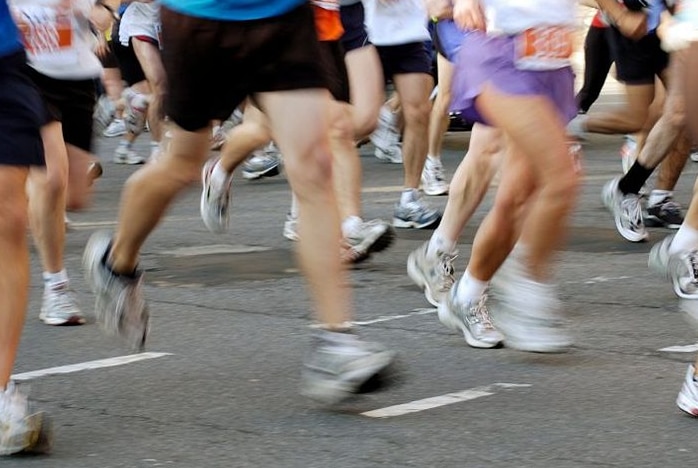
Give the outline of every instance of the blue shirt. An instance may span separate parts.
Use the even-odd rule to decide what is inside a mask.
[[[658,0],[653,0],[650,4],[647,19],[647,24],[648,32],[653,32],[659,27],[661,14],[665,9],[664,1]]]
[[[173,10],[189,16],[228,21],[242,21],[269,18],[282,15],[303,4],[308,0],[161,0],[162,4]]]
[[[13,20],[8,7],[7,0],[0,0],[0,57],[4,57],[14,53],[22,49],[23,47],[18,30]]]

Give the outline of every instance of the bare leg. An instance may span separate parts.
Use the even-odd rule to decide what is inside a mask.
[[[440,158],[443,140],[444,135],[448,128],[449,119],[448,118],[451,99],[451,89],[454,67],[445,57],[438,55],[437,61],[439,84],[439,90],[433,103],[429,121],[428,140],[428,155],[436,158]]]
[[[150,43],[136,39],[132,41],[134,51],[143,70],[151,90],[148,111],[148,120],[153,141],[160,142],[162,138],[162,124],[164,117],[163,102],[163,98],[166,91],[166,76],[159,50],[156,46]]]
[[[268,123],[268,119],[257,107],[248,104],[245,109],[244,118],[243,123],[231,129],[226,138],[226,142],[221,149],[220,166],[226,172],[230,174],[234,171],[236,167],[244,161],[252,152],[268,143],[271,138],[271,134]]]
[[[382,104],[384,94],[382,70],[378,54],[374,46],[370,45],[346,53],[345,60],[349,78],[353,116],[353,122],[356,140],[360,140],[369,136],[376,128],[379,110]]]
[[[354,141],[354,130],[352,126],[351,107],[345,103],[334,101],[330,103],[330,142],[333,158],[333,178],[341,219],[343,220],[351,216],[361,217],[361,162]]]

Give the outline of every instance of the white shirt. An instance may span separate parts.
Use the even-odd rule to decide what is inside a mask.
[[[160,7],[159,2],[146,3],[138,2],[133,2],[128,7],[122,16],[119,28],[119,40],[123,46],[128,46],[130,38],[134,36],[146,36],[151,38],[160,42]]]
[[[576,17],[575,12],[576,0],[481,0],[487,23],[487,30],[489,34],[500,34],[513,35],[534,27],[543,26],[549,26],[576,25]]]
[[[10,0],[11,10],[21,30],[26,47],[29,65],[42,74],[55,79],[75,80],[90,79],[100,76],[102,72],[102,65],[93,50],[96,42],[89,25],[89,15],[94,4],[94,0],[71,0],[67,2],[61,0]],[[67,3],[71,6],[66,8]]]
[[[381,46],[401,45],[410,43],[427,41],[430,37],[427,28],[428,17],[422,0],[364,0],[365,16],[365,22],[369,38],[374,45]]]

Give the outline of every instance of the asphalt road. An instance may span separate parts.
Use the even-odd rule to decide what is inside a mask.
[[[147,351],[164,354],[121,365],[56,374],[46,370],[29,381],[33,396],[52,414],[56,425],[56,444],[52,456],[2,459],[1,467],[93,468],[100,467],[555,467],[694,467],[698,422],[681,414],[674,404],[687,363],[694,359],[694,353],[659,351],[666,347],[696,343],[696,335],[679,314],[671,288],[648,273],[647,252],[667,231],[653,230],[650,244],[628,244],[617,235],[599,197],[602,184],[621,170],[617,151],[622,137],[594,137],[586,147],[585,180],[569,244],[560,257],[559,274],[563,297],[575,324],[576,344],[571,353],[556,356],[534,355],[508,350],[474,350],[440,324],[430,306],[405,275],[406,255],[431,233],[400,230],[395,246],[352,271],[351,279],[356,295],[356,323],[361,336],[382,342],[399,351],[406,376],[400,386],[346,403],[339,411],[325,411],[297,395],[299,365],[308,344],[309,302],[293,259],[293,245],[281,236],[290,191],[283,176],[256,182],[235,179],[231,232],[220,236],[208,234],[198,216],[198,186],[184,195],[147,243],[142,256],[154,325]],[[41,295],[40,269],[34,252],[30,310],[16,368],[17,374],[127,355],[118,343],[104,338],[95,324],[74,328],[48,328],[38,320]],[[116,140],[99,139],[97,153],[104,160],[105,174],[98,184],[94,205],[88,212],[71,214],[73,229],[67,237],[66,263],[83,310],[91,316],[92,298],[80,271],[80,257],[88,236],[96,229],[113,229],[122,183],[136,168],[109,163]],[[376,161],[369,145],[363,148],[365,218],[390,218],[401,185],[401,167]],[[393,417],[373,418],[361,413],[453,393],[451,404]],[[450,176],[467,145],[468,133],[448,134],[444,162]],[[461,239],[458,269],[464,269],[475,229],[491,204],[490,194]],[[687,204],[698,167],[689,162],[677,190],[677,200]],[[446,198],[430,198],[432,203],[443,208]]]

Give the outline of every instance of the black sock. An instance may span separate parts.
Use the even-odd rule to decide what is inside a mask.
[[[114,276],[119,277],[131,279],[136,279],[139,275],[138,268],[134,269],[131,273],[122,273],[115,271],[110,261],[109,260],[109,256],[111,252],[111,242],[110,244],[101,260],[101,262]]]
[[[653,172],[655,168],[645,168],[637,161],[635,161],[629,170],[620,180],[618,186],[619,190],[624,194],[638,194],[645,183],[649,178]]]

